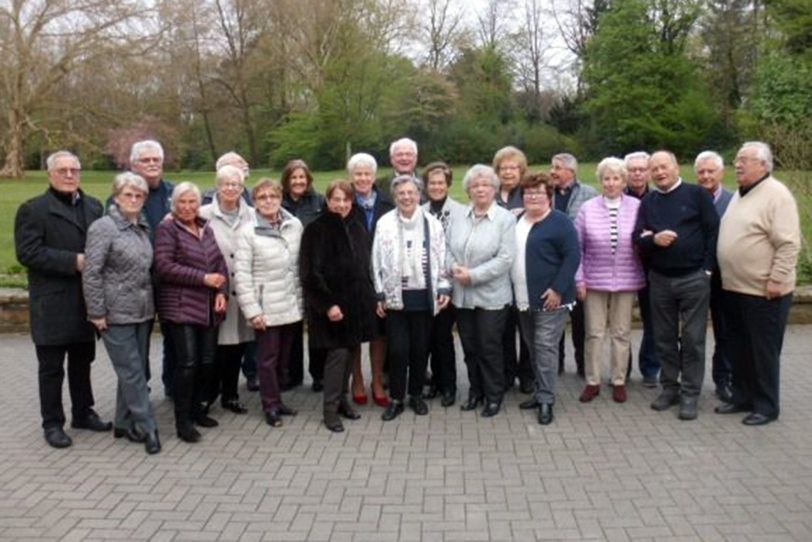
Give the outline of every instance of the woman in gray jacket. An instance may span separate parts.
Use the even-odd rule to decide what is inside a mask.
[[[114,436],[118,438],[124,437],[133,442],[143,442],[147,453],[154,454],[161,450],[156,421],[149,397],[145,369],[148,358],[150,325],[155,315],[150,269],[152,264],[153,254],[148,225],[141,213],[149,189],[144,179],[136,174],[128,172],[116,176],[113,185],[113,203],[107,215],[94,222],[88,230],[85,252],[85,268],[83,274],[83,288],[88,317],[101,335],[118,379]]]

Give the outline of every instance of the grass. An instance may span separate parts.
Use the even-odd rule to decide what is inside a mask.
[[[0,190],[2,194],[0,201],[0,286],[24,286],[26,282],[24,271],[15,258],[13,233],[15,212],[21,203],[42,193],[48,184],[46,171],[29,171],[25,180],[0,180]],[[799,281],[806,283],[812,281],[812,249],[808,246],[812,237],[812,172],[777,172],[776,176],[794,190],[801,214],[802,230],[805,241],[799,268]],[[83,171],[82,176],[82,187],[88,193],[104,201],[108,196],[115,171]],[[203,190],[214,187],[214,172],[179,171],[167,173],[167,178],[174,182],[187,181],[195,182]],[[348,177],[345,171],[323,171],[314,173],[315,187],[322,193],[331,180]],[[452,196],[462,202],[468,201],[462,189],[462,179],[467,168],[458,165],[454,170],[454,182],[451,190]],[[581,178],[589,184],[596,186],[594,163],[581,164]],[[262,177],[279,178],[279,172],[267,170],[253,170],[248,185]],[[736,189],[732,168],[727,168],[724,184],[730,189]],[[695,179],[691,166],[686,166],[682,168],[683,179]],[[547,166],[532,166],[531,170],[547,170]],[[380,170],[379,175],[389,174],[390,170]]]

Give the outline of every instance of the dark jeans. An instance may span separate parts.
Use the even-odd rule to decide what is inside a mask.
[[[165,328],[173,346],[175,367],[173,372],[175,415],[177,424],[189,419],[201,410],[207,396],[214,370],[214,363],[218,332],[218,326],[205,326],[189,324],[165,323],[161,328]]]
[[[288,388],[298,386],[303,382],[304,372],[304,328],[303,321],[298,321],[294,326],[293,337],[290,358],[288,368],[287,380],[281,383],[283,388]]]
[[[770,300],[760,296],[754,296],[725,291],[724,296],[725,315],[729,330],[728,339],[724,341],[729,358],[732,362],[732,375],[733,403],[772,418],[777,418],[780,412],[779,397],[780,367],[780,358],[787,318],[792,301],[792,294]]]
[[[578,302],[570,313],[572,340],[577,370],[578,374],[583,375],[585,371],[584,358],[585,332],[583,303]],[[565,348],[566,328],[561,334],[559,342],[559,371],[564,371],[565,362]]]
[[[408,374],[408,395],[416,397],[421,397],[422,393],[428,356],[428,349],[433,316],[430,311],[420,311],[388,310],[386,318],[387,345],[389,353],[389,373],[390,395],[393,400],[403,400],[407,389],[407,372]]]
[[[456,309],[450,304],[446,309],[439,312],[434,318],[432,325],[429,350],[432,378],[432,383],[441,393],[450,394],[456,393],[456,383],[457,379],[455,351],[453,333],[453,327],[456,320]]]
[[[216,349],[215,360],[215,372],[211,384],[208,402],[212,403],[217,400],[218,395],[221,396],[221,402],[231,401],[239,399],[238,386],[241,361],[245,353],[248,343],[237,343],[239,344],[218,345]]]
[[[349,377],[352,371],[352,353],[354,348],[335,348],[337,349],[322,350],[325,354],[325,361],[323,367],[323,380],[324,384],[323,395],[323,410],[326,415],[336,413],[340,404],[347,401],[346,396],[348,389]]]
[[[112,365],[117,376],[115,427],[121,429],[131,429],[135,427],[143,431],[150,432],[157,429],[144,368],[148,360],[149,334],[152,327],[151,321],[133,324],[121,325],[111,325],[101,334]]]
[[[281,403],[281,384],[287,377],[287,366],[289,362],[292,345],[294,338],[296,324],[288,324],[268,327],[265,331],[257,331],[256,335],[257,349],[257,368],[263,412],[271,412],[278,408]]]
[[[656,378],[660,370],[660,363],[657,356],[649,297],[649,287],[647,286],[638,291],[638,302],[643,328],[643,333],[638,355],[638,365],[640,373],[643,377]],[[633,365],[630,362],[629,367]]]
[[[257,375],[256,360],[256,341],[254,340],[246,344],[245,351],[243,355],[241,369],[242,367],[242,372],[246,380],[256,379]]]
[[[457,309],[457,318],[458,330],[463,348],[470,386],[469,396],[477,398],[485,397],[489,403],[501,403],[504,392],[504,375],[502,337],[506,320],[510,309],[506,307],[501,309],[489,310],[479,308],[473,309]]]
[[[707,320],[710,292],[710,280],[704,270],[701,269],[680,277],[668,277],[652,271],[649,274],[651,311],[654,327],[654,337],[661,366],[660,381],[664,393],[677,394],[681,392],[683,396],[698,396],[702,387],[705,365],[705,349]]]
[[[319,348],[315,348],[309,345],[308,346],[308,356],[309,360],[308,365],[308,371],[313,381],[323,381],[325,377],[325,365],[328,354],[327,350]]]
[[[534,380],[534,374],[530,354],[525,341],[522,336],[522,332],[519,322],[519,310],[515,307],[511,307],[508,315],[503,334],[504,364],[505,384],[508,389],[512,387],[517,377],[519,378],[520,384],[532,383]],[[518,333],[519,344],[518,359],[516,346],[517,340]]]
[[[731,366],[724,342],[728,333],[726,329],[726,321],[724,312],[723,301],[724,294],[722,289],[720,272],[719,274],[718,269],[711,278],[710,305],[710,311],[715,345],[712,360],[712,377],[713,381],[717,387],[724,387],[731,384]]]
[[[90,375],[90,366],[95,356],[95,342],[83,342],[58,345],[35,345],[38,362],[38,373],[40,404],[43,428],[62,427],[65,422],[62,400],[62,390],[65,373],[64,362],[66,355],[68,360],[68,380],[73,419],[80,420],[87,416],[94,403]]]

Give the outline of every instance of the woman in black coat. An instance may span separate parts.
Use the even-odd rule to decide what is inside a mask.
[[[352,350],[372,336],[376,301],[370,273],[370,246],[369,237],[361,221],[354,219],[354,194],[352,186],[347,181],[333,181],[327,189],[325,211],[304,232],[300,252],[300,273],[305,297],[310,347],[327,350],[324,372],[324,423],[329,430],[340,433],[344,428],[339,415],[349,419],[357,419],[361,416],[351,408],[347,399],[348,381],[352,366]]]

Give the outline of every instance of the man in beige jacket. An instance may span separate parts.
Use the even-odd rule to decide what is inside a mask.
[[[725,317],[729,323],[728,355],[732,365],[733,400],[716,408],[716,412],[722,414],[750,412],[743,420],[744,425],[764,425],[777,419],[779,415],[779,379],[780,357],[786,323],[796,279],[796,266],[801,237],[797,205],[790,190],[772,176],[773,162],[770,146],[761,142],[747,142],[739,149],[734,163],[739,187],[722,219],[718,239],[717,252],[725,299],[724,303]]]

